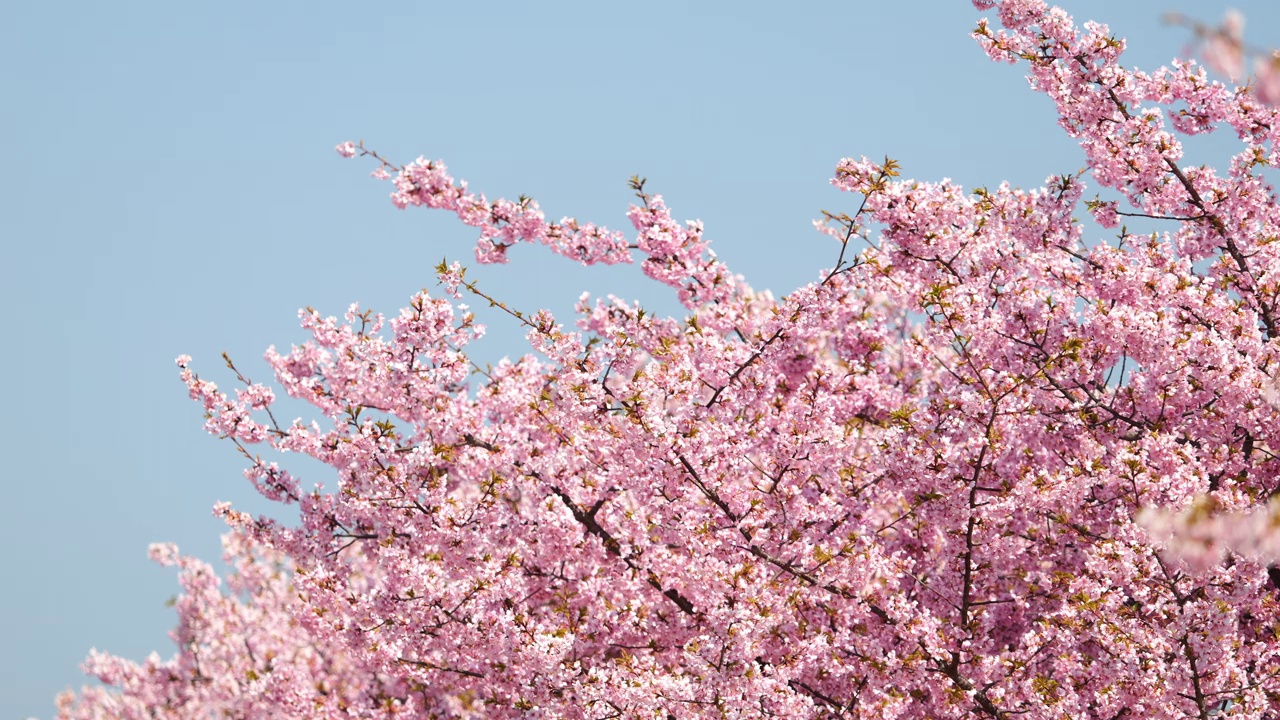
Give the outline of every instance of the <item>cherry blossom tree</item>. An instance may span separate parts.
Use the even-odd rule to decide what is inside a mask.
[[[181,568],[177,656],[135,664],[95,653],[87,668],[111,687],[60,698],[60,717],[467,717],[1274,718],[1280,698],[1280,602],[1263,553],[1233,551],[1216,530],[1207,537],[1221,555],[1192,562],[1179,555],[1170,513],[1245,513],[1264,507],[1280,483],[1280,411],[1267,399],[1280,361],[1280,214],[1264,172],[1278,163],[1279,113],[1247,88],[1224,87],[1189,60],[1147,74],[1121,66],[1124,41],[1036,0],[975,1],[999,22],[980,21],[973,37],[994,60],[1025,64],[1032,88],[1054,100],[1063,130],[1079,141],[1100,196],[1086,197],[1085,175],[1052,176],[1036,190],[905,180],[894,160],[842,159],[831,182],[851,195],[848,210],[827,212],[815,225],[833,239],[834,264],[784,299],[757,292],[715,258],[698,223],[680,223],[638,177],[629,234],[574,219],[549,221],[534,200],[488,200],[425,158],[399,167],[358,143],[338,146],[394,180],[393,203],[451,212],[478,232],[477,261],[506,262],[520,243],[540,243],[581,264],[638,262],[645,275],[675,291],[687,315],[662,318],[616,298],[580,300],[576,325],[510,308],[456,263],[438,267],[442,291],[419,294],[392,320],[353,306],[342,319],[301,312],[309,343],[266,355],[278,389],[315,407],[317,421],[277,422],[274,391],[229,368],[241,386],[228,395],[179,358],[182,377],[212,431],[248,458],[247,478],[267,497],[299,508],[297,526],[221,507],[233,571],[223,592],[211,568],[161,545],[152,554]],[[464,351],[483,330],[455,300],[490,301],[525,325],[532,353],[483,370]],[[308,455],[336,469],[336,491],[308,490],[286,469],[257,457],[255,446]],[[1185,163],[1180,138],[1229,127],[1241,146],[1223,169]],[[1165,230],[1132,235],[1120,223],[1155,218]]]

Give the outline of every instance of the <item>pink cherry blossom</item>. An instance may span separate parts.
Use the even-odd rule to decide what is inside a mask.
[[[479,264],[519,261],[520,243],[538,243],[582,265],[632,263],[679,298],[684,316],[666,317],[614,298],[580,298],[575,322],[507,306],[498,292],[456,262],[436,268],[444,292],[421,291],[389,319],[352,305],[340,320],[308,308],[299,314],[308,342],[266,355],[275,384],[254,384],[225,359],[234,394],[198,374],[190,357],[179,357],[180,376],[207,427],[246,458],[246,478],[266,497],[296,508],[296,524],[255,517],[222,504],[228,576],[163,544],[151,553],[180,572],[176,656],[134,663],[94,651],[85,667],[105,685],[59,699],[60,718],[154,717],[979,718],[983,719],[1276,718],[1280,701],[1280,515],[1273,500],[1280,478],[1280,217],[1266,172],[1279,163],[1280,111],[1182,61],[1147,74],[1124,64],[1125,40],[1038,0],[978,0],[998,18],[979,21],[973,37],[993,60],[1024,64],[1032,88],[1053,101],[1061,128],[1081,145],[1089,170],[1026,189],[907,179],[895,160],[841,159],[831,181],[849,201],[816,223],[832,246],[834,264],[782,299],[756,290],[717,259],[700,222],[683,222],[636,177],[628,232],[569,217],[551,222],[534,200],[489,199],[424,157],[401,167],[345,142],[393,176],[392,204],[445,211],[475,230]],[[531,353],[480,371],[465,353],[483,330],[459,300],[471,294],[522,322]],[[1182,137],[1222,130],[1240,144],[1224,166],[1193,165],[1184,158]],[[337,487],[313,490],[255,448],[304,454],[334,469]],[[279,423],[276,391],[311,405],[312,417]],[[1165,228],[1142,236],[1114,230],[1130,216],[1153,219]]]
[[[1191,27],[1200,42],[1195,50],[1208,68],[1215,72],[1225,76],[1234,83],[1248,81],[1247,87],[1259,101],[1272,106],[1280,104],[1280,54],[1274,51],[1263,51],[1246,43],[1243,33],[1245,17],[1238,10],[1230,9],[1218,27],[1211,27],[1176,13],[1166,15],[1166,22]],[[1245,78],[1246,61],[1251,60],[1253,78]]]
[[[1254,73],[1254,93],[1261,102],[1274,106],[1280,105],[1280,50],[1267,57],[1260,57],[1255,60]]]
[[[1242,77],[1244,65],[1243,33],[1244,17],[1238,10],[1232,9],[1227,12],[1220,28],[1210,34],[1203,47],[1203,59],[1207,65],[1230,78],[1234,82]]]

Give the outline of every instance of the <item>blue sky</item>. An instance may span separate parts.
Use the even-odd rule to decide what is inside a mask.
[[[253,512],[273,511],[244,480],[233,448],[202,433],[200,411],[179,383],[173,357],[188,352],[203,375],[229,385],[218,355],[226,349],[252,378],[264,378],[263,350],[303,340],[295,312],[306,304],[339,316],[353,300],[393,316],[420,287],[435,287],[431,269],[444,256],[469,262],[474,234],[442,214],[395,210],[368,162],[342,160],[331,150],[338,141],[362,138],[390,159],[437,158],[490,197],[530,195],[555,219],[565,215],[625,229],[629,176],[642,174],[681,218],[701,218],[719,255],[757,287],[785,294],[834,262],[838,247],[809,227],[821,209],[850,210],[852,199],[827,185],[841,156],[895,157],[908,177],[976,185],[1039,185],[1047,175],[1077,171],[1084,156],[1058,129],[1048,100],[1027,90],[1021,69],[989,62],[968,35],[980,14],[965,0],[901,3],[556,3],[404,3],[345,7],[332,2],[178,3],[140,0],[126,3],[31,3],[9,6],[0,50],[6,159],[0,169],[3,305],[9,309],[0,370],[9,383],[0,423],[10,554],[0,593],[0,717],[52,716],[54,693],[86,682],[77,667],[92,646],[139,660],[154,649],[169,656],[175,574],[147,561],[146,546],[164,540],[209,560],[219,557],[221,525],[209,511],[221,499]],[[584,269],[534,247],[519,247],[508,267],[471,267],[482,286],[523,310],[547,307],[566,320],[581,291],[640,299],[653,310],[674,311],[673,299],[632,267]],[[1077,19],[1100,19],[1131,41],[1126,63],[1152,69],[1181,51],[1188,34],[1159,24],[1160,13],[1177,9],[1216,22],[1226,5],[1218,2],[1120,3],[1091,0],[1066,5]],[[484,315],[491,335],[474,348],[481,363],[524,352],[523,332],[500,316]],[[1248,17],[1247,38],[1260,45],[1280,45],[1280,4],[1237,1]],[[315,466],[301,465],[306,482],[328,480]]]

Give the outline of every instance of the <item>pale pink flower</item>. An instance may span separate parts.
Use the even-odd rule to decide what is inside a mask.
[[[1244,16],[1238,10],[1228,9],[1220,27],[1212,31],[1205,43],[1202,54],[1205,63],[1211,68],[1228,77],[1234,82],[1240,79],[1244,72],[1244,55],[1243,38]]]
[[[1260,102],[1273,106],[1280,106],[1280,51],[1276,51],[1268,58],[1256,58],[1254,69],[1255,75],[1254,84],[1254,93]]]

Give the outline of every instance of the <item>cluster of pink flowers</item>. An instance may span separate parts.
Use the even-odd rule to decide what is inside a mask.
[[[1241,81],[1247,76],[1246,63],[1252,59],[1251,94],[1260,101],[1272,105],[1280,105],[1280,50],[1265,51],[1252,48],[1244,42],[1244,17],[1238,10],[1228,10],[1219,27],[1209,27],[1176,13],[1166,16],[1168,22],[1191,26],[1199,40],[1197,53],[1209,68],[1229,78],[1234,82]]]
[[[247,382],[232,396],[178,362],[211,432],[232,441],[251,461],[246,475],[265,496],[299,507],[297,527],[220,507],[236,572],[222,593],[209,567],[162,547],[154,555],[182,568],[177,658],[137,664],[94,654],[88,669],[110,686],[60,700],[61,718],[227,717],[908,718],[1276,718],[1280,695],[1280,590],[1268,571],[1274,522],[1258,514],[1280,485],[1280,410],[1266,398],[1280,365],[1280,212],[1263,172],[1280,164],[1280,112],[1250,92],[1213,82],[1190,61],[1148,74],[1122,66],[1123,40],[1037,0],[974,3],[998,11],[998,27],[982,20],[973,35],[994,60],[1026,63],[1033,88],[1048,95],[1109,199],[1086,199],[1084,176],[1055,176],[1033,191],[904,180],[895,161],[841,160],[832,179],[857,208],[817,223],[838,241],[836,264],[784,299],[753,290],[714,256],[699,224],[675,222],[664,202],[633,179],[639,201],[628,212],[635,236],[567,218],[550,223],[533,201],[486,200],[430,160],[398,167],[353,142],[337,147],[344,156],[372,157],[394,180],[393,203],[446,210],[479,231],[477,260],[504,263],[515,244],[534,241],[583,264],[639,261],[645,274],[677,291],[688,315],[661,318],[617,299],[581,301],[575,330],[544,312],[520,313],[533,353],[480,372],[464,353],[481,328],[452,302],[467,292],[498,303],[458,265],[438,267],[447,298],[420,293],[391,321],[353,306],[343,320],[302,312],[309,343],[267,356],[280,390],[315,407],[317,421],[276,422],[271,389]],[[254,445],[311,456],[338,472],[335,491],[307,490],[284,469],[256,458]],[[1228,126],[1242,147],[1223,169],[1184,164],[1180,137]],[[1105,229],[1134,214],[1167,222],[1169,231],[1099,240],[1076,217],[1083,204]],[[1254,519],[1243,535],[1218,519],[1234,512]],[[1213,556],[1177,554],[1199,543]]]

